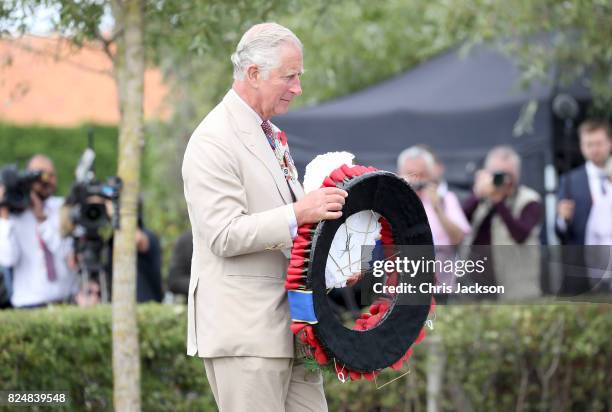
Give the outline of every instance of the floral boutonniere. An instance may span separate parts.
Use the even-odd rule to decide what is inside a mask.
[[[283,146],[287,146],[287,137],[284,131],[279,131],[278,134],[278,138],[280,142]]]

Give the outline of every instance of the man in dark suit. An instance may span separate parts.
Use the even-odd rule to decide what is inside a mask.
[[[582,259],[582,250],[580,246],[584,245],[586,225],[593,204],[605,194],[605,182],[606,176],[604,167],[612,149],[612,137],[609,123],[605,121],[593,120],[587,120],[581,124],[579,130],[581,151],[586,163],[562,176],[559,183],[556,228],[557,234],[563,245],[570,246],[564,249],[565,266],[566,270],[561,288],[561,293],[574,295],[586,292],[589,288],[589,281],[584,275],[584,263]],[[578,268],[578,273],[569,273],[569,266]]]

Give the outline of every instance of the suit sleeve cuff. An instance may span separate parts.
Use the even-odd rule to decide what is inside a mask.
[[[558,217],[556,221],[556,224],[559,231],[564,232],[567,230],[567,224],[565,220],[559,217]]]
[[[285,206],[285,211],[289,225],[289,232],[292,239],[294,239],[297,235],[297,231],[298,227],[294,209],[292,204],[290,204]]]

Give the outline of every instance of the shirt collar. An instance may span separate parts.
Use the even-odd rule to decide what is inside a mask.
[[[230,93],[233,93],[237,98],[248,110],[257,120],[259,125],[260,124],[264,121],[263,120],[260,116],[243,98],[232,88],[231,90],[230,88]]]
[[[261,117],[233,88],[231,88],[229,93],[233,93],[240,103],[244,105],[257,121],[260,126],[264,121]],[[270,120],[269,122],[271,125],[273,130],[277,133],[279,129]]]
[[[587,161],[585,167],[588,175],[594,177],[598,177],[598,178],[604,174],[604,169],[597,166],[591,161]]]

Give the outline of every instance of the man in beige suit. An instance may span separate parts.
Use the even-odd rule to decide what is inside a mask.
[[[220,411],[327,411],[321,375],[306,371],[294,347],[294,340],[289,328],[290,318],[284,283],[288,261],[287,257],[299,225],[340,217],[346,192],[335,188],[320,189],[305,195],[296,177],[290,159],[279,156],[273,149],[279,141],[278,129],[268,121],[272,116],[286,112],[293,97],[301,94],[300,77],[303,70],[301,42],[291,31],[275,23],[255,25],[245,33],[232,56],[234,68],[234,84],[222,101],[210,112],[193,133],[186,150],[182,169],[185,193],[193,234],[193,258],[188,300],[188,354],[204,358],[206,374]]]

